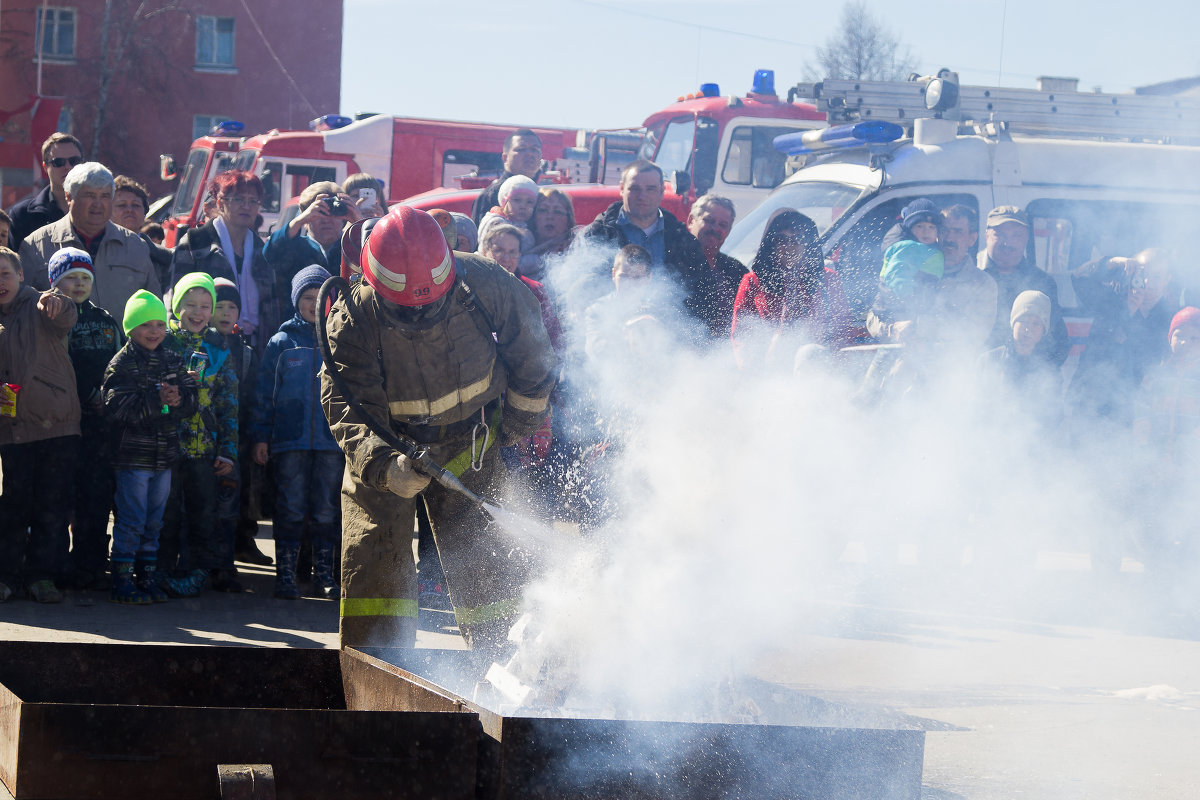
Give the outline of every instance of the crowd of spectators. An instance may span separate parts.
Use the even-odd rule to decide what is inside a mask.
[[[209,217],[168,250],[146,215],[150,201],[144,186],[85,159],[79,141],[57,133],[42,147],[48,186],[0,215],[10,248],[0,248],[0,451],[5,479],[0,504],[0,602],[21,591],[40,602],[61,602],[63,589],[108,588],[117,603],[145,604],[212,590],[241,592],[235,561],[271,564],[254,544],[258,520],[273,515],[278,598],[298,598],[307,582],[318,596],[335,596],[338,578],[339,487],[344,462],[320,409],[317,290],[342,269],[343,234],[362,240],[383,208],[379,183],[367,175],[309,185],[300,196],[296,216],[264,238],[259,231],[263,186],[252,173],[229,171],[214,178],[208,192]],[[863,319],[854,318],[837,271],[825,259],[814,220],[791,208],[774,213],[748,266],[720,251],[737,215],[730,199],[709,194],[695,201],[685,221],[663,209],[664,178],[656,164],[637,160],[621,173],[620,198],[593,220],[577,220],[570,196],[540,184],[540,144],[531,131],[519,131],[505,144],[503,174],[479,196],[471,215],[432,211],[453,251],[477,252],[516,278],[536,297],[560,363],[560,380],[543,430],[506,452],[505,463],[535,484],[547,510],[587,506],[583,524],[605,517],[603,498],[574,503],[565,474],[620,446],[621,432],[588,387],[612,363],[628,365],[649,353],[727,351],[739,371],[758,375],[819,363],[854,369],[842,348],[870,344],[871,360],[851,401],[873,409],[921,393],[935,369],[978,373],[1012,388],[1025,412],[1052,437],[1064,428],[1084,436],[1102,424],[1161,454],[1166,464],[1155,489],[1169,495],[1190,466],[1200,417],[1200,310],[1183,306],[1169,254],[1155,249],[1097,259],[1071,274],[1069,286],[1094,311],[1090,337],[1068,384],[1062,382],[1069,344],[1057,282],[1031,259],[1030,221],[1022,209],[1006,205],[990,210],[982,226],[974,209],[919,199],[907,204],[881,247],[878,294]],[[422,595],[442,592],[426,522],[420,551]],[[115,508],[117,520],[109,543],[108,516]]]

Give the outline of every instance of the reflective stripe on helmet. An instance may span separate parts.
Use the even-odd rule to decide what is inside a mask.
[[[547,407],[548,403],[548,397],[531,397],[520,394],[508,389],[505,396],[505,402],[515,410],[530,413],[535,413],[544,411]]]
[[[431,277],[434,284],[439,286],[445,282],[447,278],[453,274],[454,260],[449,250],[447,250],[444,258],[440,264],[431,271]]]
[[[514,598],[494,602],[486,605],[470,608],[456,606],[454,610],[455,618],[459,626],[477,625],[499,619],[515,616],[519,610],[519,601]]]
[[[404,274],[390,271],[377,259],[371,251],[366,249],[366,259],[369,263],[369,268],[374,277],[387,288],[397,292],[403,292],[406,286],[407,279]]]
[[[418,618],[418,604],[416,600],[405,598],[342,598],[340,606],[340,617],[362,617],[373,616]]]
[[[433,417],[446,412],[460,405],[465,404],[487,391],[493,381],[494,361],[486,376],[480,380],[462,388],[456,389],[440,398],[431,401],[427,400],[393,401],[388,405],[391,415],[399,417]]]

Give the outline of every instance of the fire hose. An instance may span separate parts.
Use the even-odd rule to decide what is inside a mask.
[[[410,460],[414,470],[428,477],[447,489],[463,495],[490,517],[494,516],[493,507],[465,486],[458,477],[432,459],[427,448],[397,433],[388,425],[380,422],[362,406],[341,375],[334,360],[327,333],[327,310],[331,291],[336,288],[346,299],[346,309],[355,318],[354,306],[349,297],[350,284],[341,276],[333,276],[326,280],[320,288],[317,301],[317,336],[324,365],[327,373],[352,411],[370,431]]]

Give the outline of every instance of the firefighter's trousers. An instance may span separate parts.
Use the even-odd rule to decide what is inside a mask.
[[[417,499],[406,499],[370,488],[352,478],[347,468],[342,486],[343,536],[340,641],[341,647],[386,646],[414,647],[418,620],[417,579],[412,544]],[[530,556],[510,542],[469,499],[434,482],[423,492],[459,629],[471,648],[499,646],[516,617],[520,593],[530,573]],[[481,470],[465,469],[460,476],[464,486],[482,497],[497,497],[506,474],[498,456],[499,447],[491,447],[483,457]],[[430,454],[438,463],[448,464],[462,451],[463,439],[432,447]]]

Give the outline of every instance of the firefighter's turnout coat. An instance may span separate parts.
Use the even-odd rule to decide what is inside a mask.
[[[351,393],[377,421],[429,448],[431,458],[459,476],[468,488],[484,497],[495,497],[504,474],[498,455],[498,437],[530,435],[543,422],[557,366],[536,299],[520,281],[489,260],[456,251],[456,284],[430,318],[414,323],[402,321],[399,307],[381,298],[370,286],[360,281],[331,307],[327,332],[335,364]],[[334,435],[347,458],[342,492],[343,542],[340,638],[342,646],[414,646],[417,616],[417,586],[412,547],[416,502],[426,501],[457,621],[468,643],[505,634],[529,569],[529,556],[488,526],[487,517],[466,498],[433,482],[418,498],[404,499],[386,491],[385,471],[400,453],[371,432],[323,370],[322,403]],[[484,450],[484,421],[491,432]]]

